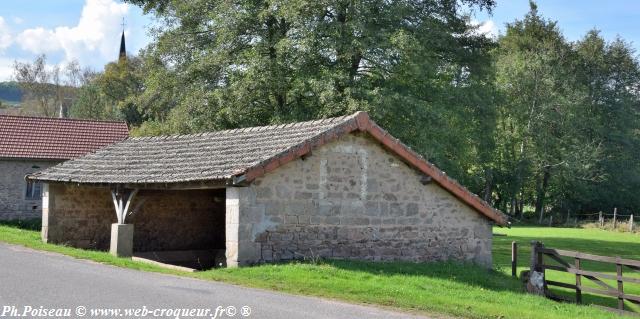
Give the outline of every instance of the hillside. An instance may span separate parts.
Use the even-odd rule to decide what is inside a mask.
[[[12,82],[0,82],[0,101],[4,104],[16,105],[20,103],[22,99],[23,94],[17,82],[10,81]]]

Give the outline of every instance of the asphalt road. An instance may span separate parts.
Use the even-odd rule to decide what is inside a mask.
[[[110,317],[133,318],[175,318],[175,309],[201,309],[202,317],[190,316],[178,316],[182,318],[303,318],[307,319],[354,318],[419,318],[408,314],[393,312],[373,307],[362,306],[315,298],[296,296],[263,290],[246,288],[227,284],[131,270],[75,259],[62,255],[42,252],[0,243],[0,317],[33,317],[38,314],[45,314],[44,318],[62,317],[69,313],[71,318],[106,318]]]

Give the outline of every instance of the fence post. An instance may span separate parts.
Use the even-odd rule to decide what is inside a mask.
[[[581,275],[577,273],[576,274],[576,301],[577,305],[582,303],[581,286]],[[575,258],[575,268],[579,271],[581,266],[580,263],[581,263],[580,258]]]
[[[512,271],[512,275],[513,277],[517,277],[517,242],[513,241],[512,244],[511,261]]]
[[[624,293],[622,277],[622,265],[618,263],[616,266],[618,281],[617,279],[618,299],[618,309],[620,310],[624,310],[624,300],[623,295]]]
[[[633,232],[634,230],[634,218],[633,214],[630,215],[629,224],[629,232]]]
[[[603,216],[601,210],[599,213],[599,218],[598,218],[600,226],[601,229],[604,225],[604,221]]]
[[[542,254],[540,250],[543,246],[541,242],[537,241],[532,241],[531,243],[532,247],[531,254],[531,270],[533,271],[542,272],[543,270],[541,266],[542,264]]]
[[[617,207],[614,207],[613,220],[613,228],[616,229],[617,227]]]
[[[527,284],[527,291],[531,293],[539,295],[546,296],[546,286],[544,270],[543,266],[542,253],[541,249],[544,247],[542,243],[538,241],[531,241],[531,260],[528,283]]]

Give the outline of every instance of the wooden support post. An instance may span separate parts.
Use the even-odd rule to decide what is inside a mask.
[[[132,202],[139,190],[137,189],[127,189],[116,188],[111,190],[111,193],[117,217],[117,223],[111,225],[110,254],[120,257],[131,257],[133,253],[133,240],[134,224],[125,224]]]
[[[566,222],[565,222],[567,226],[570,224],[570,209],[567,209],[567,211]]]
[[[511,257],[512,275],[513,277],[517,277],[517,242],[513,241],[511,247],[512,248]]]
[[[599,215],[599,220],[598,218],[600,228],[602,228],[604,225],[604,221],[602,212],[600,210]]]
[[[620,310],[624,310],[624,297],[623,299],[624,291],[622,277],[622,265],[620,264],[616,264],[617,275],[618,279],[617,281],[618,299],[618,309]]]
[[[576,301],[577,305],[582,303],[581,284],[581,276],[580,274],[576,274],[576,280],[575,278],[576,286]],[[576,270],[580,270],[580,262],[580,258],[575,258],[575,266]]]
[[[125,224],[125,220],[128,214],[131,203],[138,192],[138,189],[132,190],[125,190],[115,189],[111,191],[111,192],[114,205],[117,217],[118,224]]]
[[[542,244],[538,241],[532,241],[531,244],[531,258],[530,269],[532,272],[535,271],[541,271],[541,270],[538,251]]]
[[[634,218],[633,214],[630,215],[629,224],[629,232],[633,232],[634,230]]]
[[[613,228],[616,229],[617,227],[617,207],[614,207],[613,220]]]
[[[553,224],[553,215],[551,215],[549,221],[549,226],[551,227]]]

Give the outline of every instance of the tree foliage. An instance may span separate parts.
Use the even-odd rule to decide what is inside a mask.
[[[46,62],[46,55],[43,54],[35,58],[34,62],[14,62],[14,77],[20,88],[22,95],[22,113],[29,115],[35,115],[49,117],[61,115],[66,116],[70,107],[74,102],[77,96],[78,87],[84,85],[92,72],[88,69],[82,69],[77,61],[71,61],[64,65],[58,65],[48,66]]]
[[[140,94],[142,87],[141,61],[138,57],[130,56],[126,59],[115,62],[112,62],[106,65],[104,72],[94,74],[88,82],[83,86],[78,95],[78,98],[73,105],[71,111],[71,116],[79,118],[108,119],[121,119],[125,120],[132,125],[140,125],[143,120],[143,116],[136,105],[132,101]]]

